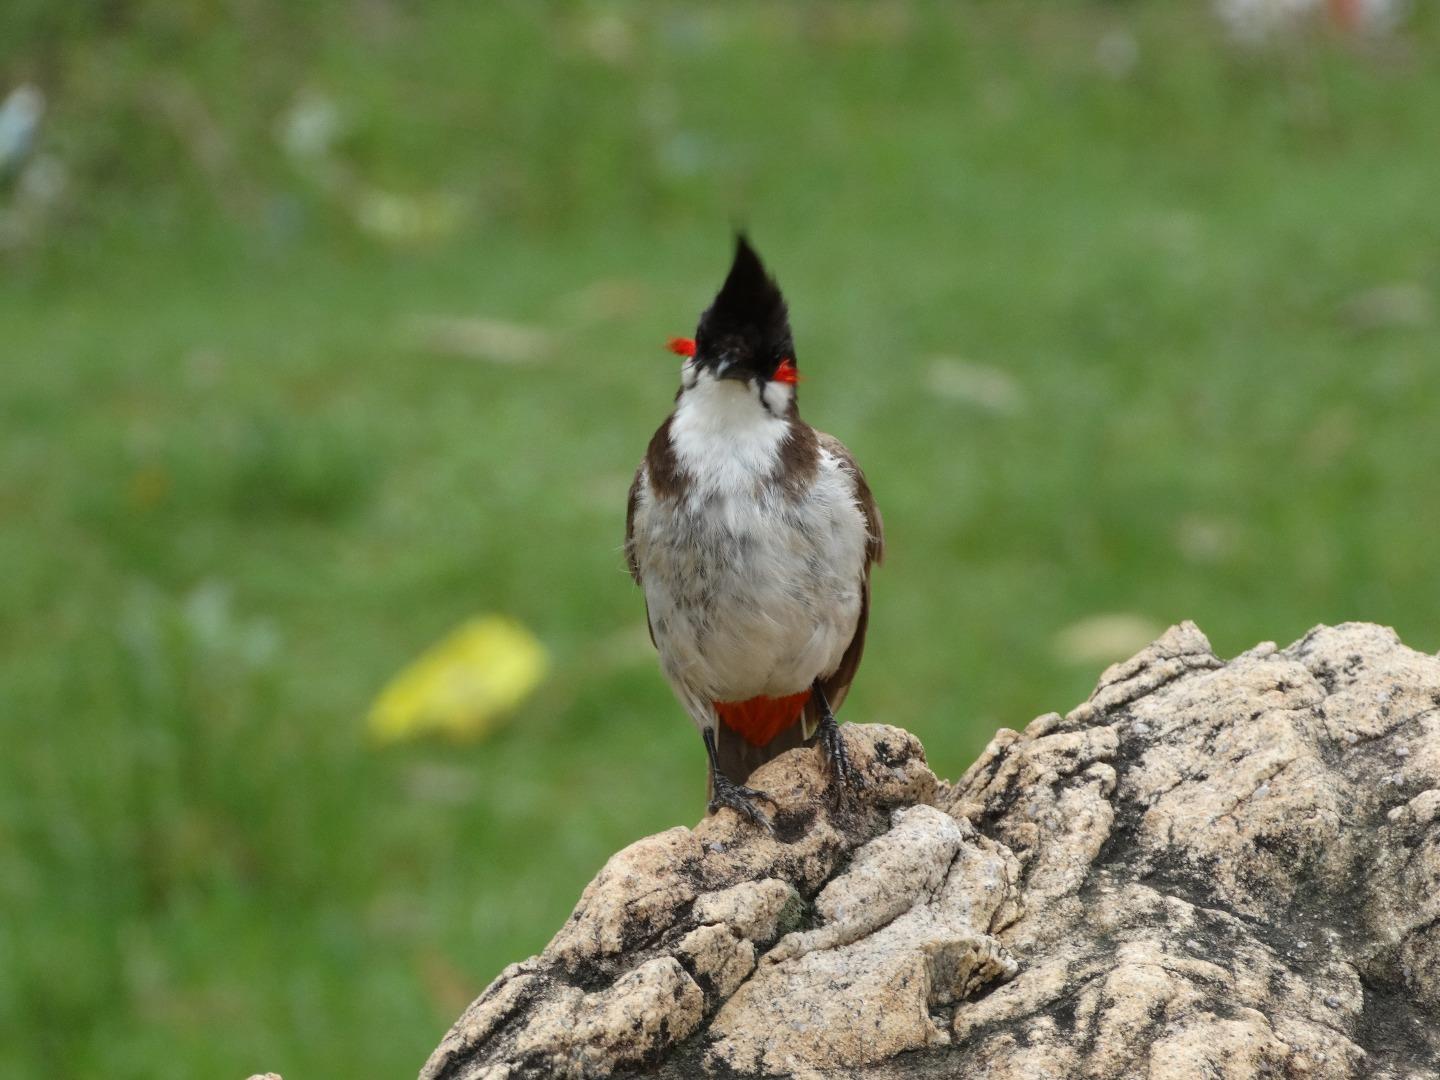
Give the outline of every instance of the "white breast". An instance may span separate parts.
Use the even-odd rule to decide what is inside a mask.
[[[637,498],[632,541],[664,673],[697,722],[705,725],[710,702],[798,693],[836,669],[855,632],[859,614],[867,532],[850,473],[823,449],[813,484],[796,498],[773,481],[789,422],[761,406],[755,390],[735,381],[704,383],[683,394],[669,429],[678,464],[690,481],[685,499],[657,499],[644,483]]]
[[[761,406],[756,388],[734,380],[715,380],[704,372],[696,373],[687,370],[687,382],[671,423],[671,438],[679,464],[693,480],[694,496],[707,497],[715,493],[746,492],[773,473],[790,426],[784,416],[789,404],[787,399],[781,408]]]

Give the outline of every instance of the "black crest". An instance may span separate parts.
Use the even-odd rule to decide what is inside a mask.
[[[783,360],[796,361],[786,303],[780,290],[743,233],[737,235],[735,255],[725,282],[709,308],[700,317],[696,337],[696,358],[699,363],[751,374],[769,379]]]

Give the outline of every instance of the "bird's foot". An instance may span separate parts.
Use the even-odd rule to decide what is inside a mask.
[[[712,779],[712,796],[708,806],[708,813],[715,813],[722,807],[728,807],[767,832],[774,832],[770,818],[755,804],[760,801],[768,802],[772,807],[776,806],[775,801],[764,793],[735,783],[716,770]]]
[[[828,713],[822,717],[819,727],[819,745],[822,751],[824,766],[833,783],[832,794],[837,803],[843,802],[864,786],[863,776],[851,767],[844,738],[837,721]]]

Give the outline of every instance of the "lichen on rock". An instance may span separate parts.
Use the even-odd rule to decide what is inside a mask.
[[[1440,1076],[1440,659],[1405,648],[1391,630],[1360,623],[1318,628],[1285,650],[1266,643],[1224,663],[1188,622],[1104,674],[1087,703],[997,735],[960,781],[938,783],[913,735],[882,725],[847,725],[852,763],[865,782],[858,800],[835,807],[815,753],[797,749],[766,765],[751,781],[777,799],[774,835],[757,831],[730,811],[638,841],[607,862],[544,953],[506,969],[456,1023],[424,1068],[422,1080],[743,1076],[893,1080],[959,1076],[1010,1078],[1370,1077],[1407,1080]]]

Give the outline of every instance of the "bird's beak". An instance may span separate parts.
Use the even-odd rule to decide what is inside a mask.
[[[728,379],[742,382],[747,381],[748,376],[744,368],[736,365],[734,361],[728,358],[721,358],[714,363],[711,368],[713,376],[716,380]]]

